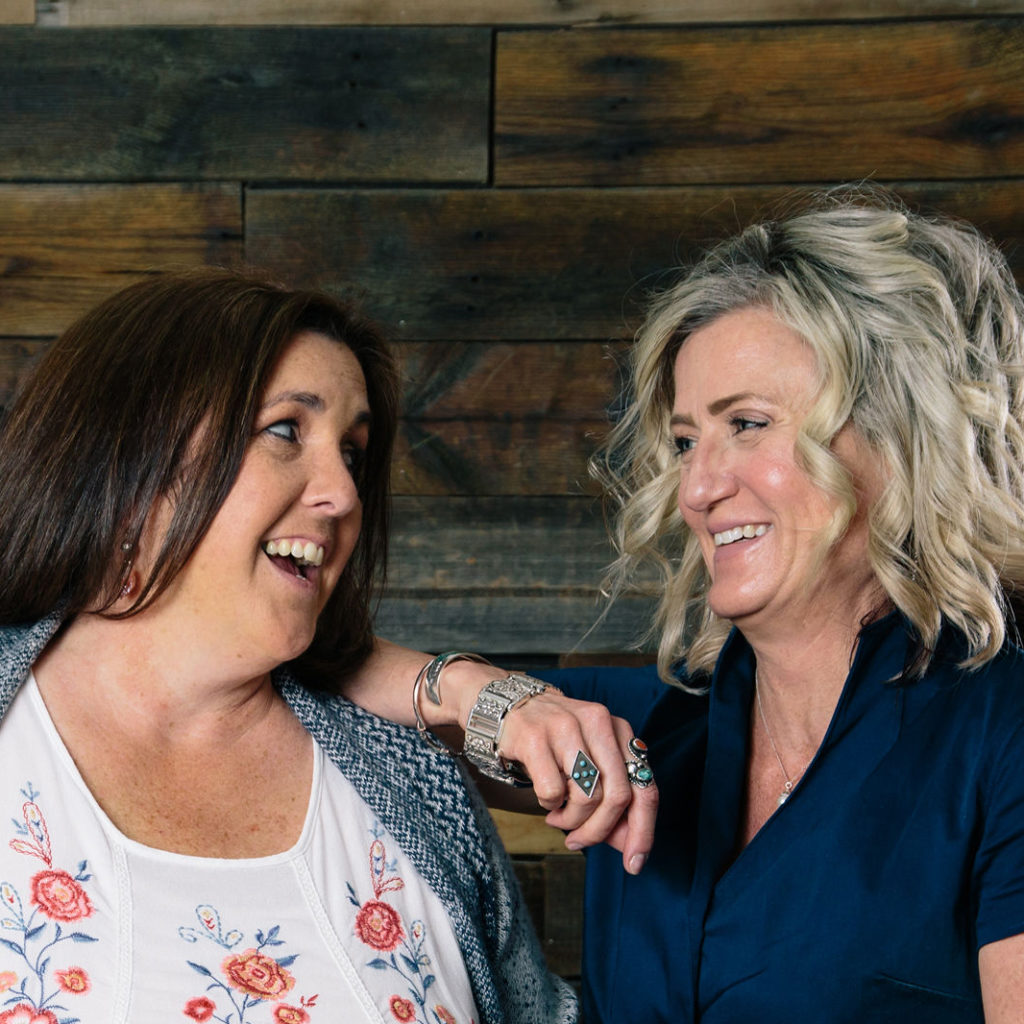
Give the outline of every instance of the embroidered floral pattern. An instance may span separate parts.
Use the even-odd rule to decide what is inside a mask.
[[[212,1017],[216,1008],[215,1003],[210,999],[206,997],[197,997],[189,1000],[186,1004],[184,1010],[185,1015],[193,1020],[201,1022],[209,1021]]]
[[[266,999],[283,995],[293,989],[295,978],[276,961],[262,954],[256,949],[250,949],[241,954],[226,958],[222,963],[222,969],[230,985],[237,990],[259,999]]]
[[[374,898],[361,903],[352,884],[348,884],[349,901],[355,907],[354,932],[363,944],[380,953],[389,953],[387,957],[374,957],[365,965],[377,970],[397,973],[407,985],[407,996],[397,993],[391,995],[388,1004],[392,1018],[403,1024],[458,1024],[449,1010],[439,1003],[434,1006],[428,1019],[427,994],[437,977],[431,972],[431,959],[425,950],[427,936],[424,923],[418,920],[406,927],[398,910],[382,899],[385,894],[403,889],[405,884],[398,874],[396,862],[387,860],[382,828],[375,823],[368,855],[370,880]]]
[[[61,926],[82,921],[93,915],[93,906],[85,886],[91,877],[85,860],[81,861],[75,874],[54,868],[49,830],[38,800],[39,795],[29,781],[21,791],[23,798],[21,820],[12,819],[17,836],[9,841],[9,847],[16,852],[42,861],[45,867],[30,878],[28,914],[17,886],[7,881],[0,882],[0,945],[16,955],[26,968],[20,978],[15,971],[4,971],[0,976],[0,993],[8,993],[3,1005],[11,1008],[0,1012],[0,1024],[77,1024],[79,1017],[56,1015],[68,1013],[69,1008],[56,1001],[66,994],[77,996],[87,993],[92,986],[88,974],[81,966],[53,966],[52,961],[57,947],[66,942],[91,943],[98,940],[81,929],[66,930]]]
[[[291,992],[297,980],[288,969],[297,958],[297,954],[278,958],[265,951],[284,944],[278,937],[279,927],[274,925],[265,935],[260,929],[255,935],[257,946],[226,956],[220,961],[218,973],[203,964],[191,960],[187,961],[192,970],[210,979],[206,993],[217,993],[222,1002],[222,1010],[210,995],[189,999],[183,1009],[184,1016],[199,1022],[214,1020],[226,1024],[256,1024],[257,1020],[253,1013]],[[218,911],[210,905],[201,905],[195,910],[200,927],[183,926],[178,929],[179,936],[191,944],[206,939],[230,951],[244,940],[244,935],[239,929],[223,930]],[[317,995],[300,998],[298,1006],[278,1002],[271,1010],[271,1017],[262,1016],[258,1020],[281,1024],[308,1024],[311,1019],[307,1009],[316,1006]]]
[[[53,1012],[46,1010],[38,1010],[26,1003],[21,1003],[9,1010],[0,1013],[0,1024],[61,1024]]]
[[[356,915],[355,929],[358,936],[363,943],[379,951],[388,952],[393,951],[405,935],[400,916],[397,911],[388,904],[378,900],[365,902]]]
[[[390,1002],[391,1013],[396,1020],[405,1024],[416,1020],[416,1014],[414,1004],[409,1000],[396,995],[391,997]]]
[[[86,971],[79,967],[72,967],[65,970],[56,970],[54,974],[60,988],[65,992],[76,994],[86,993],[91,987],[91,981]]]
[[[302,1007],[298,1007],[282,1004],[280,1004],[274,1008],[274,1020],[275,1024],[307,1024],[311,1019],[308,1013]]]

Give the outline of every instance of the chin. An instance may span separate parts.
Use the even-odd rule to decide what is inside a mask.
[[[709,594],[708,605],[712,612],[720,618],[737,624],[741,621],[755,615],[764,608],[764,602],[751,596],[729,595],[715,596],[713,592]]]

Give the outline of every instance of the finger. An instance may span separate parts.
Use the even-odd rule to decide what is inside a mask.
[[[654,840],[654,832],[659,796],[657,787],[653,782],[643,787],[626,782],[630,792],[628,806],[609,830],[602,836],[602,840],[622,852],[624,868],[631,874],[637,874],[646,862]],[[594,840],[595,816],[566,836],[567,847],[575,849],[591,844]],[[632,737],[629,726],[617,720],[616,727],[621,743],[620,750],[626,751],[622,766],[625,775],[626,760],[636,761],[637,757],[629,750],[629,741]]]
[[[600,789],[594,799],[599,804],[590,807],[587,815],[567,813],[557,818],[560,826],[572,832],[571,845],[589,846],[606,841],[631,804],[633,796],[627,773],[623,751],[633,732],[628,722],[609,716],[606,721],[607,729],[598,729],[592,725],[585,730],[593,751],[593,759],[601,770]],[[566,810],[570,812],[574,809],[571,798]]]
[[[585,743],[578,715],[590,718],[589,705],[556,695],[544,694],[530,701],[507,716],[500,747],[501,755],[521,763],[531,778],[538,803],[548,810],[569,808],[560,828],[575,828],[591,814],[596,803],[588,794],[599,792],[598,774],[581,776],[574,782],[568,781],[573,773],[573,764],[580,750],[586,755]],[[609,736],[615,736],[607,721],[605,727]],[[611,720],[607,712],[601,709],[604,719]],[[595,764],[592,771],[600,771]]]

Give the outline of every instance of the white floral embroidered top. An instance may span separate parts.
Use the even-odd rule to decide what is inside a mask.
[[[222,1024],[394,1024],[471,1024],[478,1019],[465,966],[449,919],[441,903],[342,774],[315,745],[314,779],[304,829],[294,848],[273,857],[239,860],[190,857],[149,848],[122,836],[93,799],[59,737],[30,676],[0,724],[0,821],[8,821],[0,857],[0,1024],[180,1024],[195,1021]]]

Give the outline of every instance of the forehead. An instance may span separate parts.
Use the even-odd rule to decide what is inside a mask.
[[[751,395],[794,406],[804,406],[812,401],[819,388],[819,375],[815,354],[799,334],[766,309],[748,308],[727,313],[695,331],[685,340],[676,356],[674,369],[675,413],[701,410],[731,396]]]
[[[272,401],[279,392],[300,388],[305,391],[313,390],[329,399],[349,398],[366,404],[367,389],[364,374],[357,358],[346,344],[318,332],[304,330],[291,339],[282,351],[269,377],[265,390],[267,400]]]

